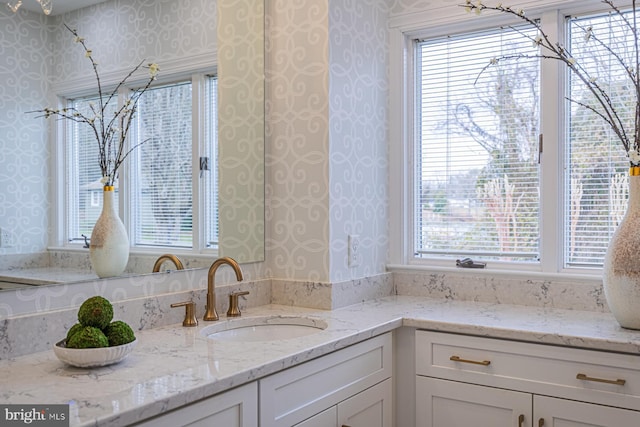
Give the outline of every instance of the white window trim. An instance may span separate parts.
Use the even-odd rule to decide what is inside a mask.
[[[542,61],[541,76],[541,132],[544,136],[544,148],[542,158],[541,188],[546,189],[541,194],[541,231],[540,253],[544,255],[539,263],[531,264],[491,261],[485,269],[466,270],[454,267],[451,261],[442,261],[430,259],[414,259],[413,254],[412,194],[413,176],[412,136],[413,122],[413,39],[431,37],[448,33],[468,32],[494,26],[515,24],[520,22],[505,14],[495,14],[479,17],[474,14],[468,14],[456,4],[411,15],[398,16],[390,18],[389,51],[389,180],[390,251],[388,269],[392,271],[418,271],[422,270],[480,275],[502,275],[594,281],[601,281],[601,269],[562,269],[562,238],[563,234],[561,185],[550,183],[562,181],[562,153],[558,147],[562,137],[562,119],[560,106],[563,101],[564,83],[559,77],[564,75],[557,61]],[[558,0],[528,0],[510,6],[526,9],[528,16],[540,18],[547,25],[552,25],[557,35],[562,29],[564,16],[578,13],[608,10],[599,0],[566,1]],[[626,3],[621,1],[617,6],[624,7]],[[555,205],[555,209],[544,208]]]
[[[66,137],[66,121],[57,121],[54,125],[49,127],[48,139],[52,148],[51,195],[50,221],[52,228],[48,250],[76,252],[86,251],[81,242],[68,242],[65,218],[66,207],[65,180],[65,172],[68,168],[63,141]],[[155,83],[159,85],[170,83],[175,81],[191,79],[192,83],[202,87],[194,88],[193,106],[203,102],[204,84],[205,75],[215,73],[217,66],[217,51],[211,53],[201,54],[172,60],[162,61],[160,73]],[[51,96],[58,108],[64,108],[67,99],[94,94],[97,90],[95,76],[92,74],[86,77],[53,84]],[[204,230],[199,230],[196,236],[194,232],[193,248],[168,248],[175,254],[197,258],[209,259],[218,255],[218,250],[197,246],[204,240]],[[123,69],[100,74],[102,88],[115,87],[131,69]],[[144,68],[135,73],[121,90],[125,92],[146,81],[149,72]],[[167,252],[167,247],[139,247],[131,246],[130,255],[159,255]],[[131,237],[131,226],[130,215],[120,193],[119,214],[124,220],[128,232]],[[193,190],[195,194],[201,195],[200,180],[195,178]],[[128,164],[127,161],[120,171],[121,176],[126,178]],[[192,126],[199,126],[203,117],[193,118]],[[199,144],[203,144],[199,129],[194,135]],[[198,207],[199,201],[194,200],[194,215]],[[199,170],[193,169],[194,178],[198,176]],[[199,157],[200,147],[192,155]],[[204,114],[200,108],[200,115]]]

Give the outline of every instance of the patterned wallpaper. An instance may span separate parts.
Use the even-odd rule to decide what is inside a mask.
[[[264,130],[265,126],[264,105],[264,2],[255,0],[218,0],[218,10],[219,16],[217,28],[218,60],[218,124],[218,141],[220,162],[218,166],[219,173],[220,213],[220,256],[230,256],[239,262],[264,260]]]
[[[332,282],[375,275],[385,271],[388,243],[387,208],[387,128],[388,86],[387,77],[388,11],[384,0],[331,2],[329,21],[329,82],[330,122],[329,131],[330,161],[330,246],[331,260],[328,277]],[[361,264],[352,268],[348,266],[348,252],[347,243],[349,233],[360,236]]]
[[[49,86],[48,76],[53,55],[49,41],[50,29],[42,15],[24,11],[14,16],[6,7],[0,7],[0,166],[0,228],[10,233],[15,245],[11,247],[0,247],[0,255],[42,251],[46,248],[48,223],[47,214],[50,203],[48,193],[48,150],[44,119],[36,119],[35,115],[25,113],[37,109],[46,103],[46,96]]]
[[[268,202],[267,219],[270,229],[266,247],[271,277],[315,281],[327,281],[329,265],[329,209],[328,52],[328,0],[313,0],[303,1],[275,0],[267,3],[267,128],[266,134],[268,143],[266,163],[269,176],[267,188]]]
[[[271,277],[320,282],[335,281],[383,272],[387,254],[386,133],[387,83],[386,72],[387,9],[383,0],[349,1],[338,2],[325,0],[300,1],[277,0],[268,2],[267,83],[268,115],[267,138],[268,202],[267,219],[270,226],[267,249]],[[362,265],[350,269],[347,264],[347,234],[359,234],[362,244]]]
[[[63,26],[63,22],[75,29],[89,41],[101,73],[113,71],[128,71],[144,59],[162,64],[200,55],[209,55],[213,63],[216,46],[216,28],[217,12],[216,3],[208,0],[112,0],[55,17],[56,25],[54,41],[57,51],[54,59],[53,80],[54,85],[58,86],[84,76],[93,76],[90,64],[83,56],[78,54],[77,46],[68,32]]]

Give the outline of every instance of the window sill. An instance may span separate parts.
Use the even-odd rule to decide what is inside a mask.
[[[578,282],[588,284],[602,282],[602,275],[600,270],[595,270],[591,273],[560,272],[554,273],[525,270],[515,270],[497,269],[489,267],[483,269],[477,268],[465,268],[419,264],[390,264],[386,266],[387,271],[402,273],[422,273],[429,274],[433,273],[444,274],[455,274],[472,276],[493,277],[521,279],[527,279],[544,280],[558,282]]]

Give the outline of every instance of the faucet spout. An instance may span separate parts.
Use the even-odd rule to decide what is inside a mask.
[[[156,261],[153,268],[152,272],[159,272],[160,268],[164,261],[171,261],[175,266],[177,270],[183,270],[184,268],[183,264],[182,263],[178,257],[172,254],[164,254],[159,257]]]
[[[216,310],[215,283],[215,275],[218,268],[225,264],[229,265],[234,271],[236,275],[237,281],[242,281],[243,277],[241,269],[238,263],[232,258],[226,257],[215,260],[209,269],[208,274],[207,299],[206,310],[203,320],[208,321],[214,321],[219,319],[219,316]]]

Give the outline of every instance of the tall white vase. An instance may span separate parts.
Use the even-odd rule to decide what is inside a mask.
[[[102,278],[118,276],[123,272],[127,264],[129,255],[129,242],[126,230],[119,216],[114,203],[114,186],[105,186],[103,194],[103,209],[92,231],[90,243],[90,260],[93,268],[97,275]]]
[[[629,181],[629,196],[627,210],[623,219],[612,237],[604,260],[603,277],[604,292],[609,308],[620,325],[625,328],[634,329],[640,329],[640,167],[631,167]]]

